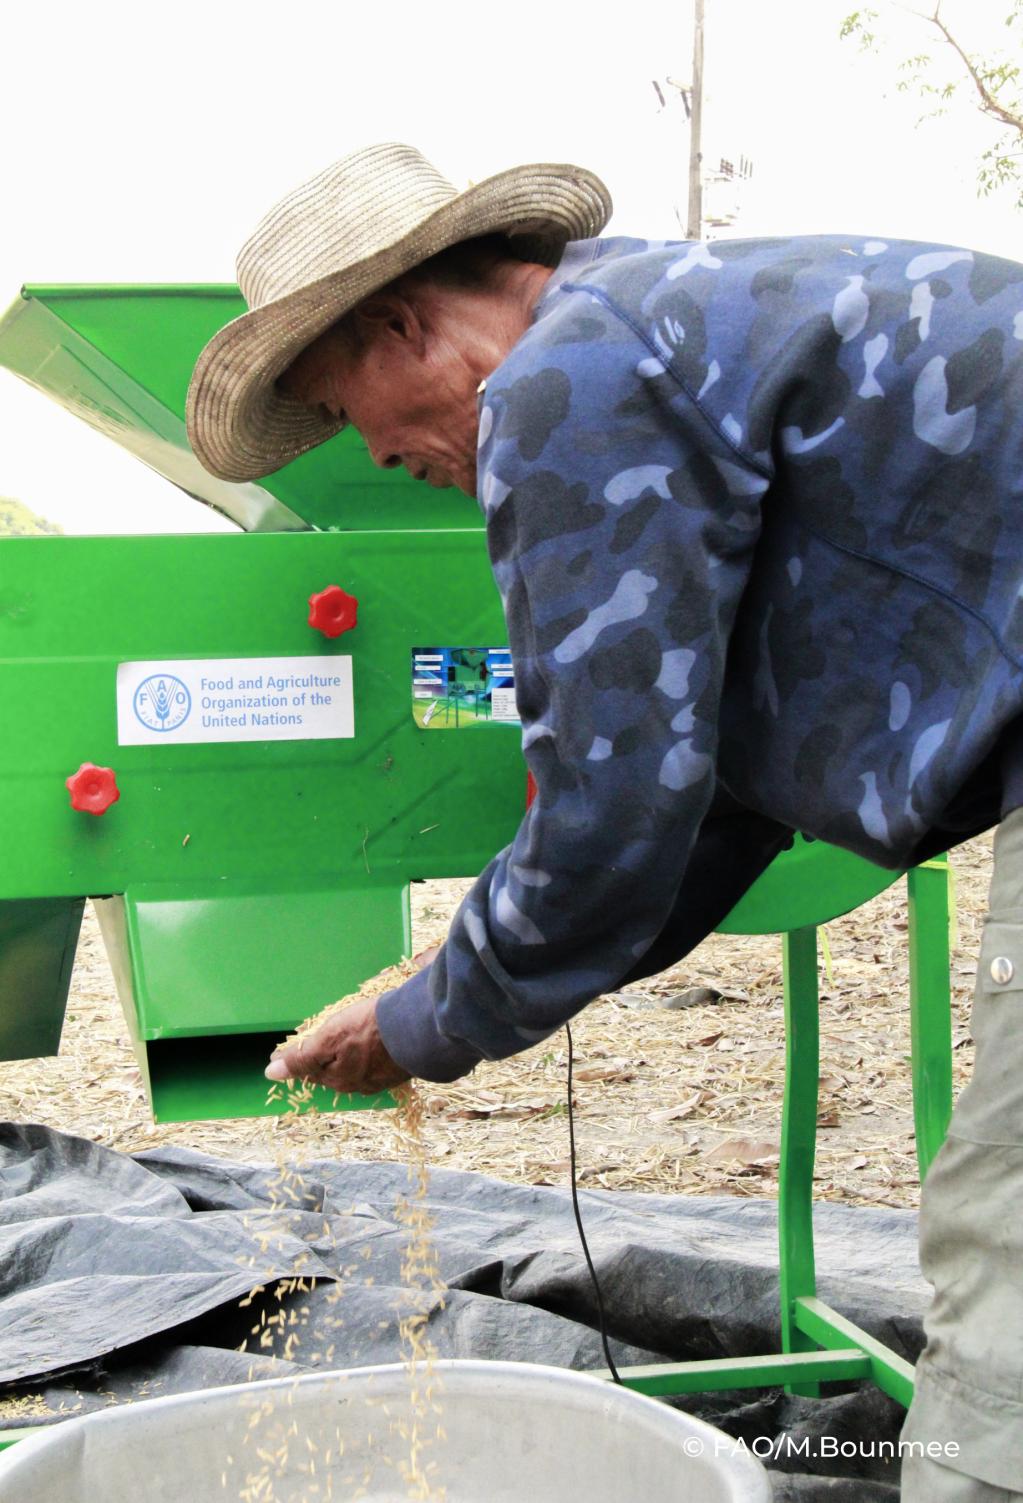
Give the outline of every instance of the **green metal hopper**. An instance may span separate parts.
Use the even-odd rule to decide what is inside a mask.
[[[94,896],[121,997],[158,1121],[266,1112],[262,1063],[282,1033],[409,950],[408,890],[411,879],[473,874],[514,834],[525,800],[518,725],[508,710],[510,675],[503,620],[475,503],[455,491],[437,492],[373,466],[357,435],[349,431],[256,486],[221,483],[202,470],[184,439],[183,404],[194,359],[209,336],[244,307],[235,287],[28,287],[0,323],[0,362],[245,530],[234,535],[0,538],[0,644],[5,712],[0,727],[0,1058],[32,1057],[57,1050],[84,898]],[[425,716],[449,691],[441,666],[467,649],[483,654],[490,684],[504,686],[503,714],[490,713],[498,695],[475,693],[471,713]],[[65,781],[84,762],[113,770],[121,797],[100,817],[73,809]],[[358,626],[332,641],[308,624],[309,597],[332,583],[358,599]],[[191,700],[184,724],[163,699],[180,681]],[[451,693],[464,700],[464,684],[452,673]]]

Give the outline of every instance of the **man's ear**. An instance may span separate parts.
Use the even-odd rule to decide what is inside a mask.
[[[369,297],[357,306],[354,313],[365,343],[378,338],[398,341],[420,355],[425,352],[426,338],[423,322],[414,304],[402,295],[384,290]]]

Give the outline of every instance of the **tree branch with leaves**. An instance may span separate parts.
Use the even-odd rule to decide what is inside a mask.
[[[925,10],[894,3],[886,8],[912,17],[941,41],[943,52],[924,51],[904,59],[898,68],[902,76],[897,87],[904,92],[916,91],[929,105],[922,119],[946,113],[967,88],[981,112],[1002,128],[998,137],[981,155],[978,171],[978,192],[984,195],[1005,187],[1015,191],[1017,207],[1023,209],[1023,85],[1020,62],[1009,55],[982,56],[959,31],[953,30],[942,11],[942,0]],[[883,14],[878,9],[862,8],[847,14],[840,27],[841,38],[857,38],[863,50],[880,51],[885,42],[881,29],[875,29]],[[1003,25],[1016,41],[1023,29],[1023,0],[1004,0],[1007,6]],[[947,62],[953,67],[951,76],[941,65]]]

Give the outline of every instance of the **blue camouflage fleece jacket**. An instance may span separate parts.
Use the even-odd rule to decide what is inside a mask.
[[[574,244],[539,300],[531,326],[488,381],[480,410],[478,486],[492,564],[506,612],[525,755],[540,790],[513,843],[490,862],[467,897],[434,964],[380,1001],[377,1018],[386,1048],[412,1073],[440,1081],[543,1040],[595,996],[674,961],[710,932],[795,829],[835,843],[890,868],[903,867],[986,828],[1023,797],[1017,721],[1023,700],[1023,266],[965,250],[846,237],[662,245],[613,240]]]

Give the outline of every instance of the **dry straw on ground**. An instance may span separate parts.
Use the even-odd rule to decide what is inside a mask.
[[[775,1195],[783,1056],[780,944],[776,937],[712,937],[672,969],[588,1008],[576,1022],[576,1084],[581,1180],[589,1186],[663,1192]],[[822,1072],[816,1193],[825,1199],[902,1206],[917,1200],[910,1085],[905,883],[901,883],[826,930],[832,964],[821,975]],[[204,1122],[156,1127],[151,1121],[97,929],[90,913],[83,932],[59,1058],[0,1064],[0,1114],[9,1119],[39,1122],[128,1151],[170,1142],[249,1161],[304,1160],[333,1153],[329,1120],[319,1117]],[[483,1172],[518,1183],[565,1184],[568,1170],[564,1039],[560,1034],[521,1057],[481,1067],[463,1082],[424,1088],[428,1151],[433,1164]],[[952,961],[954,1054],[957,1089],[970,1067],[969,998],[990,869],[990,836],[955,851],[957,932]],[[413,885],[415,949],[439,941],[467,883],[450,881]],[[366,1112],[347,1122],[342,1152],[353,1159],[394,1158],[390,1114]],[[667,1011],[657,1000],[702,986],[726,995],[724,1000]]]

